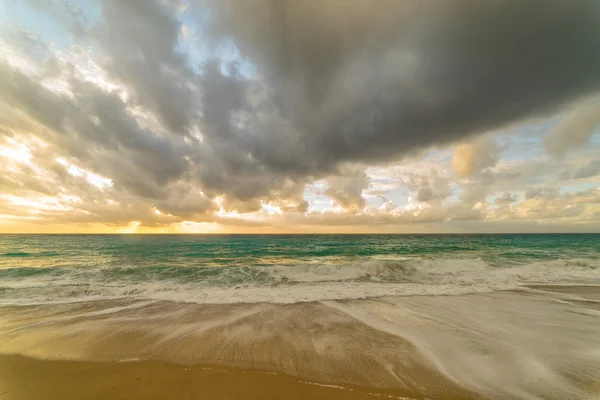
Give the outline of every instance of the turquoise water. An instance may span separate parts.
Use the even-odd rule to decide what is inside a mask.
[[[284,301],[288,298],[302,300],[326,299],[328,290],[335,298],[385,295],[452,294],[499,290],[532,283],[573,284],[595,284],[600,277],[600,234],[566,234],[562,235],[216,235],[151,235],[0,235],[0,299],[4,302],[42,302],[121,297],[143,297],[189,301]]]

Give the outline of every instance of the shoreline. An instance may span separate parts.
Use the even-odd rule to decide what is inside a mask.
[[[93,302],[65,305],[61,309],[53,306],[6,308],[0,316],[0,354],[19,354],[37,359],[61,362],[123,363],[133,359],[145,362],[163,362],[188,368],[203,365],[213,368],[239,368],[254,371],[268,371],[326,385],[351,385],[427,395],[449,393],[451,398],[464,398],[469,391],[460,387],[424,364],[411,344],[402,339],[359,323],[333,307],[318,302],[291,304],[237,304],[205,305],[168,302],[115,302],[105,301],[98,304]],[[385,346],[385,351],[378,351],[376,346]]]
[[[193,372],[199,381],[205,380],[207,371],[221,371],[220,379],[225,387],[247,385],[251,393],[238,398],[277,398],[282,392],[269,397],[260,392],[273,376],[286,377],[279,388],[296,393],[307,393],[297,385],[308,385],[329,398],[348,398],[349,388],[358,396],[392,395],[414,399],[546,398],[550,399],[591,398],[600,393],[600,360],[596,351],[600,346],[600,327],[597,323],[600,287],[539,286],[534,291],[511,291],[453,296],[388,297],[357,300],[334,300],[306,303],[282,304],[258,303],[206,304],[159,301],[120,300],[29,306],[0,306],[0,376],[0,380],[25,383],[29,378],[42,382],[44,376],[60,369],[56,380],[68,388],[80,368],[96,371],[85,377],[94,388],[93,376],[100,376],[102,381],[112,382],[114,371],[146,371],[157,385],[181,385],[182,379]],[[137,398],[170,398],[153,396],[151,392],[141,392]],[[30,365],[7,372],[7,366]],[[196,398],[186,392],[175,398]],[[218,399],[228,397],[212,397],[197,387],[196,392]],[[101,398],[87,392],[82,398]],[[345,396],[324,391],[338,389]],[[169,375],[167,383],[161,383],[163,374]],[[62,396],[61,400],[78,397]]]
[[[49,400],[94,399],[223,399],[322,399],[334,400],[338,399],[361,400],[383,398],[405,400],[423,400],[423,396],[403,390],[373,388],[348,385],[343,386],[307,381],[280,373],[218,366],[202,365],[186,366],[157,361],[121,362],[107,362],[43,360],[16,355],[0,355],[0,400],[28,400],[45,399]],[[456,400],[460,397],[444,397],[444,400]]]

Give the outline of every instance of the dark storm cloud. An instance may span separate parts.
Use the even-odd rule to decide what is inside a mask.
[[[255,63],[268,88],[267,103],[275,104],[272,121],[278,128],[266,137],[256,134],[260,150],[254,152],[265,165],[278,169],[298,170],[324,169],[341,161],[378,161],[411,149],[446,142],[503,125],[514,120],[553,111],[565,103],[596,89],[600,81],[600,2],[595,0],[565,1],[561,0],[441,1],[394,1],[340,0],[324,2],[317,0],[293,1],[280,0],[205,1],[198,3],[212,6],[215,36],[234,40],[244,56]],[[290,147],[280,145],[281,135],[298,144]],[[274,154],[297,161],[287,164],[275,161]],[[304,150],[305,159],[295,157],[297,149]],[[289,133],[282,133],[281,120],[285,121]]]

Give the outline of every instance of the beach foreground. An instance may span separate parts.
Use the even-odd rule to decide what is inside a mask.
[[[188,398],[370,398],[379,396],[418,399],[508,398],[591,399],[600,394],[600,290],[596,287],[539,286],[523,290],[459,296],[392,297],[285,304],[206,304],[124,300],[2,307],[0,339],[0,384],[2,399],[97,398],[175,399]]]
[[[387,390],[354,386],[343,386],[325,385],[302,380],[285,375],[271,372],[198,365],[191,367],[155,361],[137,362],[95,362],[39,360],[20,356],[0,356],[0,398],[17,400],[38,399],[58,400],[87,399],[273,399],[326,399],[330,400],[343,399],[356,400],[382,398],[398,399],[411,398],[422,398],[402,390]]]

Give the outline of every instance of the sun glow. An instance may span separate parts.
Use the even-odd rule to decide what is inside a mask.
[[[72,210],[73,208],[69,203],[80,201],[80,199],[76,196],[61,196],[61,198],[44,196],[30,197],[30,198],[11,195],[1,195],[0,198],[7,200],[14,205],[18,207],[27,209],[28,212],[35,213],[45,210],[66,211]]]
[[[63,158],[57,158],[56,161],[60,164],[67,168],[67,172],[73,176],[78,177],[84,178],[87,182],[101,189],[105,189],[110,187],[114,184],[111,179],[103,177],[81,168],[69,162]]]
[[[18,162],[30,164],[32,157],[30,150],[25,144],[20,144],[15,147],[0,146],[0,157],[8,158]]]

